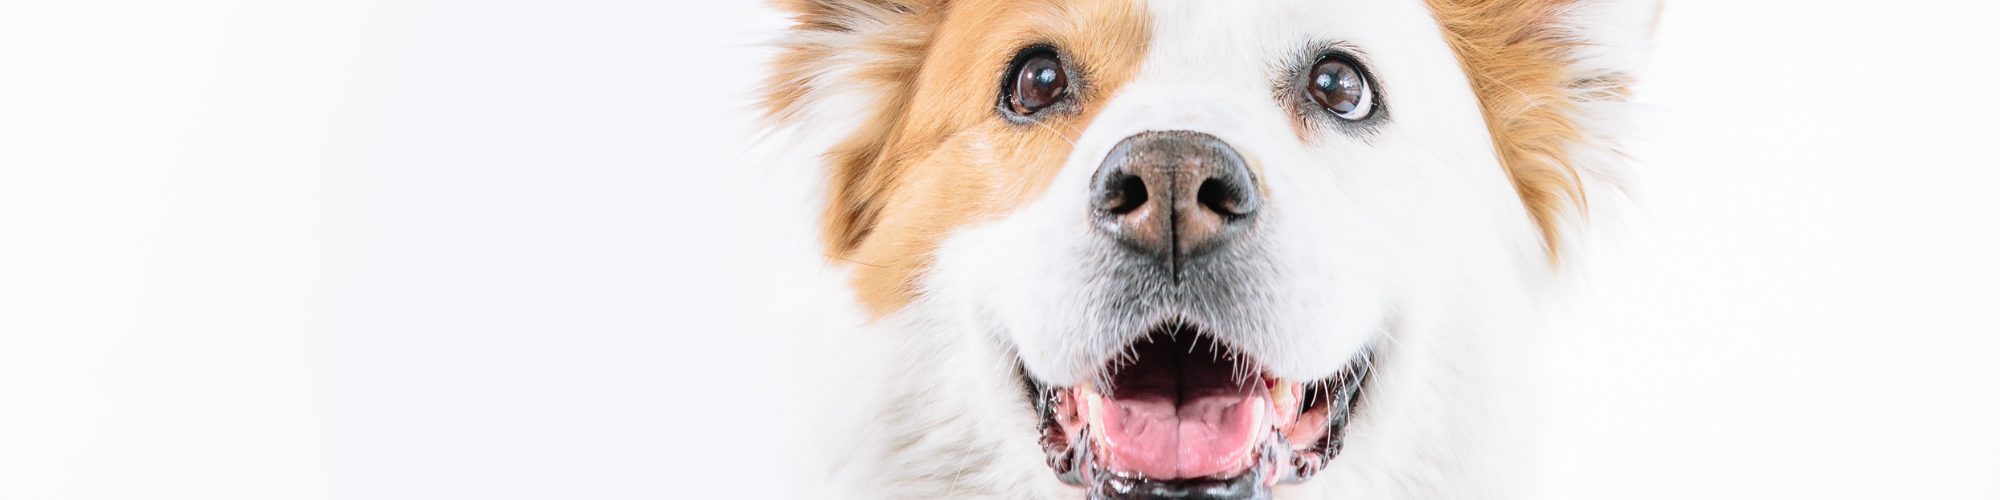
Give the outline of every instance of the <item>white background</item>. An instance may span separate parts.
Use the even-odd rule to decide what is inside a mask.
[[[603,1],[13,1],[0,5],[0,498],[267,498],[466,499],[775,497],[770,412],[813,412],[767,401],[769,339],[738,333],[737,322],[787,305],[743,300],[761,266],[737,235],[748,207],[799,201],[759,198],[756,176],[735,175],[742,111],[779,18],[749,2]],[[1551,345],[1552,429],[1544,484],[1555,498],[2000,498],[2000,233],[2000,97],[1999,8],[1978,2],[1672,1],[1642,100],[1655,106],[1639,210],[1597,260],[1570,322]]]

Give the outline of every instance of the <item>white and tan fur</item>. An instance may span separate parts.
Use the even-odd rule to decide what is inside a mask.
[[[1367,345],[1375,348],[1375,371],[1341,454],[1316,479],[1276,490],[1277,498],[1505,498],[1529,493],[1534,441],[1528,419],[1535,333],[1582,236],[1596,223],[1585,211],[1620,196],[1625,88],[1644,54],[1656,5],[1651,0],[1290,0],[1248,1],[1135,0],[1053,8],[1042,17],[1113,16],[1112,23],[1033,19],[1027,29],[1121,29],[1119,21],[1144,25],[1096,43],[1115,49],[1136,35],[1145,41],[1081,120],[1052,124],[1016,145],[1006,128],[978,123],[972,113],[943,126],[907,114],[955,111],[923,103],[924,83],[962,78],[968,87],[990,86],[1000,70],[980,56],[962,64],[935,64],[946,41],[959,0],[796,0],[780,4],[801,22],[784,41],[766,101],[779,163],[800,168],[781,172],[827,182],[814,191],[830,280],[813,327],[788,342],[802,350],[786,431],[795,432],[782,474],[798,498],[1081,498],[1082,490],[1060,483],[1045,464],[1017,369],[1055,386],[1082,383],[1139,328],[1101,315],[1087,226],[1077,217],[1090,175],[1118,140],[1148,130],[1193,130],[1219,136],[1244,154],[1262,179],[1270,210],[1257,288],[1266,292],[1240,320],[1218,330],[1277,375],[1298,379],[1325,378]],[[1382,90],[1391,121],[1364,134],[1301,128],[1273,98],[1273,70],[1306,43],[1334,42],[1364,55]],[[885,174],[863,192],[840,188],[841,179],[884,168],[933,174]],[[862,202],[875,203],[861,223],[838,221]]]

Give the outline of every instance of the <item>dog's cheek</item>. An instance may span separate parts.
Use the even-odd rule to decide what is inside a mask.
[[[924,276],[924,295],[968,321],[975,330],[984,331],[1015,350],[1032,373],[1046,382],[1063,386],[1079,382],[1101,348],[1100,332],[1111,330],[1089,311],[1096,306],[1092,278],[1098,275],[1090,256],[1099,242],[1090,237],[1089,226],[1083,222],[1083,184],[1062,175],[1037,197],[1013,212],[955,231],[940,243],[933,269]]]

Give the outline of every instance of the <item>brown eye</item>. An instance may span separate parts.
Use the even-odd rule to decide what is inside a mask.
[[[1347,120],[1358,120],[1368,117],[1373,108],[1373,93],[1366,78],[1352,63],[1336,58],[1326,58],[1315,64],[1309,76],[1308,88],[1313,99],[1320,105],[1338,117]]]
[[[1023,115],[1028,115],[1055,104],[1065,96],[1067,91],[1067,76],[1060,60],[1053,52],[1041,51],[1025,56],[1016,68],[1012,77],[1008,102],[1014,112]]]

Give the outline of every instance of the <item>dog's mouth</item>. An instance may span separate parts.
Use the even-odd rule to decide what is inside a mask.
[[[1094,382],[1067,388],[1047,388],[1027,377],[1041,416],[1041,442],[1050,466],[1064,482],[1086,488],[1091,499],[1181,498],[1200,499],[1266,499],[1273,484],[1305,482],[1340,451],[1344,428],[1371,363],[1366,349],[1334,376],[1314,381],[1293,381],[1270,376],[1252,359],[1190,326],[1174,324],[1154,329],[1149,336],[1127,347],[1126,355],[1104,367]]]

